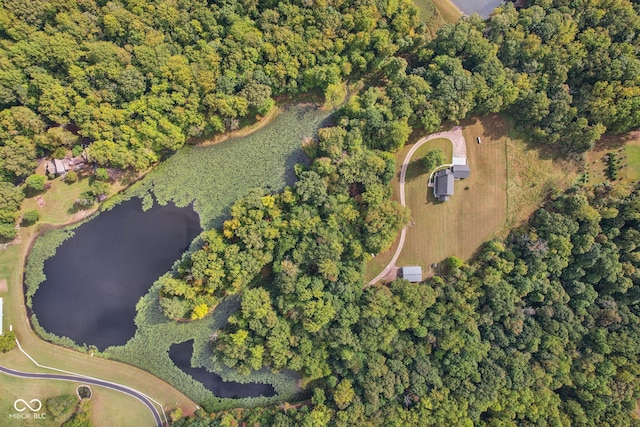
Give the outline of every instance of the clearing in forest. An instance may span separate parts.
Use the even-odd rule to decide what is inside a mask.
[[[451,143],[447,140],[433,140],[421,147],[414,155],[407,171],[405,190],[406,203],[411,211],[413,224],[408,228],[404,247],[395,265],[421,265],[427,276],[434,273],[431,264],[440,262],[453,254],[467,261],[483,243],[495,237],[505,237],[511,229],[527,219],[549,194],[553,188],[564,189],[574,182],[577,176],[577,167],[568,161],[558,160],[559,155],[546,147],[537,147],[510,136],[512,132],[511,125],[502,117],[495,115],[487,117],[470,119],[462,123],[463,133],[467,143],[467,153],[471,174],[469,178],[455,182],[455,193],[446,203],[437,202],[433,194],[433,188],[427,188],[428,173],[422,166],[421,158],[431,149],[448,147],[447,156],[451,156]],[[367,266],[365,279],[370,280],[377,275],[391,258],[397,246],[396,241],[391,249],[378,255]],[[411,145],[396,153],[396,163],[400,165]],[[395,191],[394,198],[398,200],[398,181],[396,177],[392,183]],[[481,137],[482,144],[477,144],[477,136]]]
[[[506,217],[506,157],[505,153],[506,139],[504,133],[495,131],[502,123],[490,120],[477,120],[473,123],[463,126],[463,133],[467,143],[467,156],[471,174],[469,178],[455,181],[455,193],[448,202],[441,203],[435,199],[432,188],[428,188],[426,182],[428,175],[425,171],[407,182],[405,186],[406,205],[411,209],[413,224],[409,229],[403,250],[396,265],[421,265],[426,272],[430,272],[430,264],[439,262],[450,255],[457,255],[464,259],[469,258],[480,244],[490,238],[496,230],[504,224]],[[477,145],[475,141],[477,136],[483,137],[483,144]]]
[[[625,183],[629,183],[640,180],[640,131],[637,131],[622,135],[605,135],[586,156],[587,176],[589,185],[594,185],[606,182],[611,180],[607,171],[608,167],[607,155],[613,153],[618,163],[617,181],[621,181]]]

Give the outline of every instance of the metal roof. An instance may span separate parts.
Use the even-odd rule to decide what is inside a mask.
[[[62,160],[58,159],[55,159],[53,160],[55,168],[55,172],[58,174],[62,174],[67,171]]]
[[[448,200],[448,196],[454,195],[454,176],[450,169],[446,169],[437,172],[435,176],[435,180],[434,193],[435,197],[442,201]]]
[[[422,282],[422,270],[421,266],[403,266],[402,269],[402,277],[407,280],[411,282]]]
[[[468,165],[452,165],[451,169],[455,178],[468,178],[470,175],[470,169]]]

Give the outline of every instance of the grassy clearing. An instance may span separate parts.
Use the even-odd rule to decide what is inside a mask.
[[[430,264],[440,262],[448,256],[455,255],[468,260],[484,242],[494,237],[505,237],[511,229],[526,220],[548,195],[552,187],[561,190],[571,185],[578,176],[577,167],[547,147],[535,147],[514,136],[512,127],[505,119],[497,116],[470,119],[462,123],[471,173],[470,178],[455,182],[455,193],[448,202],[440,203],[435,200],[432,188],[427,187],[428,174],[420,165],[418,159],[430,149],[444,147],[430,144],[443,144],[443,140],[434,140],[420,148],[408,168],[405,189],[406,202],[411,211],[414,224],[409,229],[403,250],[396,265],[421,265],[427,274],[433,274]],[[380,254],[368,263],[366,270],[367,281],[376,276],[389,262],[396,247],[397,241],[391,250]],[[410,147],[409,145],[395,155],[398,169]],[[399,187],[397,175],[392,182],[396,193]],[[451,157],[451,144],[447,142],[449,147],[445,154]],[[414,142],[425,135],[412,135]],[[482,137],[482,144],[475,143],[478,136]]]
[[[45,407],[36,413],[40,416],[44,415],[44,419],[35,419],[34,414],[29,418],[20,420],[9,418],[9,415],[17,413],[13,406],[14,402],[18,399],[23,399],[28,402],[34,399],[38,399],[44,404],[46,399],[64,394],[75,395],[75,391],[80,382],[25,379],[13,377],[0,373],[0,425],[5,426],[13,425],[46,427],[60,426],[64,419],[56,420],[47,412]],[[91,386],[92,391],[91,406],[91,422],[94,427],[104,427],[130,425],[141,426],[149,426],[154,424],[153,417],[147,408],[140,402],[122,393],[96,386]],[[29,409],[25,413],[30,413]]]
[[[431,33],[431,34],[435,35],[436,31],[446,23],[446,22],[442,16],[439,12],[432,0],[414,0],[414,4],[417,6],[419,13],[419,17],[421,21],[426,23]]]
[[[446,203],[436,202],[432,189],[427,187],[428,174],[424,171],[419,179],[407,180],[405,188],[407,204],[411,210],[414,223],[409,229],[403,250],[398,261],[398,265],[421,265],[424,271],[430,271],[430,264],[439,262],[450,255],[456,255],[464,259],[469,258],[481,243],[490,238],[496,230],[503,225],[506,217],[506,164],[505,151],[506,137],[494,130],[500,123],[487,120],[483,121],[478,120],[466,124],[463,128],[463,134],[468,142],[474,142],[477,135],[484,135],[482,145],[467,143],[468,162],[472,171],[471,176],[465,180],[455,181],[455,195]],[[449,153],[451,153],[451,145],[449,141]]]
[[[422,12],[424,10],[428,11],[433,9],[437,12],[436,15],[435,21],[440,24],[437,28],[447,23],[454,23],[463,15],[462,11],[450,0],[414,0],[414,2]],[[426,22],[429,23],[429,21],[422,19]]]
[[[58,426],[62,423],[54,420],[47,412],[44,407],[35,414],[44,417],[44,419],[35,419],[29,410],[25,411],[32,418],[19,419],[9,418],[10,414],[14,414],[18,413],[13,406],[16,399],[23,399],[28,402],[34,399],[39,399],[44,405],[45,399],[63,394],[75,394],[76,383],[48,380],[38,380],[17,378],[0,373],[0,413],[0,425],[5,426],[17,425],[22,426],[37,426],[41,427]]]
[[[463,14],[461,10],[450,0],[433,0],[433,2],[440,15],[446,23],[453,23],[457,21]]]
[[[93,427],[132,426],[154,426],[154,419],[149,409],[138,400],[119,392],[96,386],[91,386],[92,392],[90,411],[90,420]],[[166,402],[171,407],[175,402]]]
[[[452,144],[450,140],[445,138],[439,138],[427,142],[416,151],[407,167],[406,182],[408,183],[424,177],[428,178],[430,171],[426,170],[423,164],[423,159],[427,152],[434,149],[440,149],[444,154],[447,160],[446,163],[450,163],[452,160]]]
[[[37,210],[40,214],[40,222],[57,225],[65,223],[69,221],[69,216],[77,213],[74,207],[74,203],[81,193],[89,189],[89,178],[83,177],[78,182],[71,184],[64,183],[61,178],[48,181],[51,185],[50,189],[46,191],[41,195],[45,202],[44,206],[40,207],[37,202],[37,196],[25,199],[22,206],[22,211],[33,210]],[[81,215],[86,215],[86,212],[75,216],[77,218]]]
[[[560,152],[545,146],[526,143],[521,139],[511,138],[507,146],[508,172],[509,177],[507,186],[508,202],[508,217],[504,228],[498,233],[498,237],[506,237],[510,229],[517,226],[528,219],[531,214],[538,208],[554,189],[562,191],[572,185],[578,179],[578,168],[576,163],[566,160]]]
[[[458,7],[449,0],[414,0],[414,3],[418,9],[420,20],[426,23],[430,31],[434,36],[437,30],[446,24],[456,22],[462,15],[462,13]]]
[[[450,140],[444,138],[440,138],[429,141],[419,148],[414,154],[407,168],[405,194],[408,198],[408,183],[414,181],[418,180],[425,183],[428,178],[428,174],[421,161],[428,151],[435,149],[441,149],[449,163],[452,158],[452,144]],[[396,250],[399,243],[398,238],[387,251],[382,252],[371,259],[365,266],[365,282],[367,283],[377,276],[388,264],[391,260]],[[395,154],[396,163],[398,171],[391,184],[394,192],[392,198],[399,203],[399,171],[403,161],[412,146],[408,145]],[[410,138],[414,142],[428,135],[417,132]],[[411,206],[407,201],[407,206]]]
[[[632,181],[640,180],[640,141],[636,141],[625,146],[627,170],[626,178]]]
[[[365,275],[365,283],[369,283],[373,279],[386,267],[391,260],[396,250],[399,243],[398,238],[389,249],[385,251],[380,253],[374,257],[368,262],[366,263],[364,277]]]
[[[607,163],[604,158],[607,154],[612,152],[617,154],[620,158],[622,162],[622,166],[618,173],[618,180],[616,181],[627,185],[633,182],[640,180],[640,132],[636,131],[623,135],[606,135],[597,143],[593,150],[586,154],[586,168],[588,176],[588,182],[591,186],[610,181],[606,171],[607,167]]]

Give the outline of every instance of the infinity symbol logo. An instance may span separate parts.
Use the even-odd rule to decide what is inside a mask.
[[[40,410],[42,408],[42,404],[40,400],[36,399],[32,399],[32,400],[28,402],[23,399],[17,399],[14,403],[14,408],[19,412],[23,412],[28,409],[27,408],[31,410],[32,412],[36,412]],[[19,406],[19,403],[21,403],[25,406]]]

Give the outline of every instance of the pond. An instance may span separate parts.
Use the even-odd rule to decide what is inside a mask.
[[[453,0],[454,4],[467,15],[470,15],[474,13],[478,13],[480,15],[484,18],[488,18],[490,14],[496,7],[500,5],[504,1],[498,0]]]
[[[44,271],[47,278],[34,294],[32,308],[41,326],[47,331],[59,336],[69,337],[76,343],[96,346],[100,351],[110,346],[122,345],[135,335],[136,302],[146,293],[157,278],[167,272],[201,230],[197,213],[191,208],[178,208],[169,202],[166,206],[155,205],[144,213],[140,198],[133,198],[101,214],[76,229],[74,236],[64,242],[57,250],[56,255],[45,262]]]
[[[236,398],[257,397],[261,396],[270,397],[275,395],[275,391],[271,385],[259,383],[251,383],[225,382],[219,375],[210,372],[203,368],[195,368],[191,366],[191,362],[194,340],[171,345],[169,352],[169,356],[176,366],[202,384],[215,395],[222,398]]]

